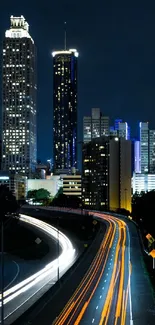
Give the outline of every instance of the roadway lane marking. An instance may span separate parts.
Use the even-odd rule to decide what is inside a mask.
[[[100,295],[100,300],[102,297],[102,295]]]
[[[96,306],[96,311],[98,308],[98,306]]]
[[[18,263],[15,263],[17,262],[13,260],[13,261],[15,264],[17,268],[17,272],[15,276],[12,280],[13,281],[9,281],[11,282],[4,288],[4,290],[8,288],[16,279],[18,276],[20,269]]]
[[[104,287],[102,287],[102,290],[104,290]]]
[[[95,319],[93,317],[92,322],[93,324],[95,320]]]

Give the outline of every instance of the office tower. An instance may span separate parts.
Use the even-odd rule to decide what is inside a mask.
[[[140,151],[141,169],[141,173],[148,173],[149,167],[149,126],[148,122],[140,122],[139,126],[140,136]]]
[[[130,140],[130,129],[127,122],[119,122],[118,125],[118,136],[121,137],[125,138],[126,140]]]
[[[141,171],[141,167],[140,152],[140,141],[136,140],[134,140],[133,143],[133,149],[134,165],[134,172],[136,173],[140,173]]]
[[[53,85],[54,89],[53,94],[53,131],[54,145],[53,149],[54,157],[54,170],[68,170],[72,167],[77,167],[77,69],[78,53],[75,49],[66,50],[53,52]]]
[[[86,143],[90,141],[91,141],[91,139],[105,135],[108,136],[109,134],[109,117],[105,116],[103,116],[100,110],[100,108],[92,108],[92,112],[91,116],[84,116],[83,121],[83,142]]]
[[[36,94],[35,61],[35,47],[34,42],[29,33],[29,26],[24,17],[15,17],[11,16],[11,24],[10,29],[5,32],[5,38],[3,44],[3,68],[2,72],[3,76],[3,106],[2,129],[3,133],[2,138],[2,169],[8,171],[12,171],[16,173],[22,173],[29,176],[33,171],[35,167],[37,150],[36,145]]]
[[[83,155],[82,188],[82,195],[83,201],[85,205],[92,209],[115,210],[119,208],[123,208],[131,211],[131,142],[123,138],[113,137],[109,137],[101,136],[103,137],[92,139],[91,142],[83,144]]]
[[[116,130],[120,129],[119,128],[119,123],[123,122],[122,121],[122,119],[115,119],[114,128]]]
[[[155,130],[149,130],[149,173],[153,173],[151,174],[155,173]]]
[[[89,142],[83,144],[83,148],[82,177],[82,197],[84,204],[92,209],[100,209],[101,207],[105,210],[108,210],[109,206],[108,178],[109,178],[108,170],[109,152],[109,142],[108,137],[103,136],[103,137],[94,138]]]
[[[118,137],[118,132],[119,131],[115,130],[114,126],[110,126],[109,136],[114,137]]]

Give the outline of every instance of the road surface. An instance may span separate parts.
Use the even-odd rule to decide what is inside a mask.
[[[149,285],[144,275],[144,270],[140,268],[140,264],[137,258],[140,257],[139,240],[134,225],[132,231],[132,239],[130,236],[128,225],[125,221],[109,215],[94,212],[94,216],[101,219],[107,224],[107,230],[101,246],[92,263],[79,286],[60,314],[53,323],[53,325],[88,325],[92,324],[101,325],[155,325],[155,305],[151,294]],[[136,247],[133,245],[136,238]]]
[[[4,312],[5,324],[9,324],[21,314],[27,308],[31,305],[45,292],[62,276],[75,261],[76,257],[76,253],[74,248],[69,238],[55,228],[48,224],[40,220],[24,215],[20,216],[21,221],[25,222],[32,226],[40,229],[49,236],[50,236],[56,240],[59,240],[59,244],[61,248],[60,252],[59,257],[47,264],[39,271],[26,278],[22,281],[15,285],[8,288],[4,291]],[[1,294],[0,297],[1,300]]]

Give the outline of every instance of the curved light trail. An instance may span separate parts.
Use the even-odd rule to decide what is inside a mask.
[[[75,250],[71,242],[68,237],[54,227],[42,221],[24,214],[20,215],[20,220],[29,224],[30,225],[38,228],[45,232],[49,236],[57,240],[59,235],[59,244],[61,247],[62,251],[58,258],[47,264],[39,271],[30,276],[24,280],[5,291],[3,295],[4,299],[3,303],[9,305],[8,311],[5,315],[5,319],[12,314],[16,310],[33,296],[47,284],[52,281],[52,280],[56,282],[57,273],[58,267],[59,269],[60,275],[64,274],[67,269],[72,265],[76,257]],[[18,295],[20,300],[20,304],[16,303],[16,299],[18,299]],[[0,295],[0,299],[2,299],[1,293]],[[1,307],[1,301],[0,304]]]
[[[98,251],[93,261],[79,286],[62,311],[53,323],[53,325],[73,325],[85,324],[108,325],[133,325],[132,312],[132,306],[130,282],[132,268],[130,260],[130,237],[128,228],[125,222],[112,215],[90,211],[89,213],[102,220],[107,223],[107,229],[105,235]]]

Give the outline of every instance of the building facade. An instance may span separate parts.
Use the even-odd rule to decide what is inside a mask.
[[[100,108],[92,108],[92,112],[91,116],[84,116],[83,121],[83,142],[86,143],[90,141],[95,138],[100,137],[104,135],[108,136],[109,134],[109,117],[105,116],[103,116],[100,110]]]
[[[132,192],[133,194],[137,193],[140,194],[142,192],[146,192],[150,191],[155,190],[155,174],[150,174],[134,173],[132,179]]]
[[[141,173],[148,173],[149,169],[149,126],[148,122],[140,122],[139,126],[140,138],[140,153],[141,169],[140,168]]]
[[[63,187],[63,183],[62,179],[58,176],[53,175],[47,179],[28,179],[27,182],[27,191],[34,190],[38,190],[42,188],[48,190],[53,198],[57,193],[60,188]]]
[[[70,169],[77,166],[77,70],[78,52],[73,49],[69,50],[57,51],[52,53],[53,57],[53,116],[53,132],[54,144],[53,148],[54,160],[54,169],[60,170],[63,169],[69,170]]]
[[[109,206],[109,187],[108,189],[109,169],[108,167],[109,163],[109,142],[107,137],[103,136],[103,137],[94,138],[89,142],[83,145],[82,180],[82,198],[85,205],[93,209],[100,209],[101,207],[105,210],[108,210]]]
[[[16,173],[21,173],[25,175],[31,175],[35,168],[37,152],[36,127],[36,76],[35,61],[36,59],[34,42],[29,33],[29,26],[23,16],[19,17],[15,17],[11,16],[11,24],[10,29],[6,31],[3,46],[3,68],[2,72],[3,78],[3,92],[2,125],[2,169],[8,171],[13,171]]]
[[[149,173],[155,174],[155,130],[149,130]]]
[[[63,181],[63,194],[70,196],[78,196],[80,199],[82,196],[81,179],[81,175],[76,174],[74,175],[65,175],[61,176],[61,177]]]
[[[92,141],[83,145],[83,161],[82,184],[82,196],[84,204],[92,209],[115,210],[119,208],[123,208],[131,211],[131,142],[122,138],[107,137],[103,136],[103,137],[93,139]]]
[[[12,194],[16,197],[16,200],[18,200],[26,198],[27,188],[27,177],[3,171],[0,171],[0,185],[4,185],[8,187],[11,192],[12,190]]]
[[[140,141],[136,140],[134,141],[133,142],[133,146],[134,146],[133,150],[134,162],[134,168],[133,168],[135,173],[140,173],[141,171],[141,167],[140,152]]]
[[[121,137],[125,138],[126,140],[130,140],[130,129],[127,122],[119,122],[118,125],[118,136]]]

